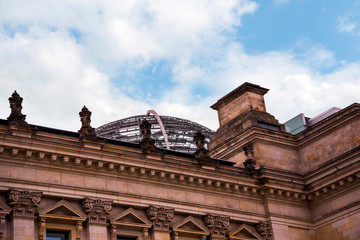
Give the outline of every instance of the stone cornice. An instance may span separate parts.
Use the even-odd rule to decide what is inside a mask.
[[[223,144],[217,145],[215,148],[211,149],[209,155],[213,157],[220,158],[226,158],[227,155],[237,151],[237,149],[241,149],[244,145],[250,142],[257,140],[267,141],[295,148],[296,146],[294,139],[294,136],[288,133],[279,132],[258,127],[253,127],[246,130],[223,142]]]
[[[225,158],[229,154],[233,153],[238,148],[240,148],[247,143],[258,139],[284,145],[291,147],[298,148],[307,143],[327,133],[330,129],[334,129],[340,126],[346,122],[359,117],[360,113],[360,103],[355,103],[337,113],[330,116],[329,118],[325,119],[301,133],[295,136],[287,133],[278,132],[260,128],[261,127],[253,127],[244,131],[239,133],[233,137],[216,146],[216,147],[210,150],[210,155],[219,158]]]
[[[340,179],[328,180],[324,182],[317,181],[318,177],[314,178],[305,177],[294,173],[277,170],[265,169],[262,178],[269,178],[269,183],[260,183],[258,177],[250,177],[245,175],[243,169],[227,166],[222,166],[215,171],[200,168],[194,159],[169,155],[159,158],[150,154],[144,156],[141,149],[131,148],[109,144],[103,144],[102,150],[82,147],[79,141],[69,141],[68,136],[64,139],[50,138],[45,134],[38,132],[32,139],[0,133],[0,154],[4,154],[15,160],[11,164],[25,160],[38,166],[47,166],[50,161],[53,167],[57,168],[73,166],[75,171],[90,172],[101,171],[110,175],[115,175],[122,173],[120,177],[149,182],[162,181],[164,185],[198,189],[206,192],[216,190],[218,194],[231,194],[238,193],[243,196],[260,197],[268,196],[302,201],[311,201],[345,186],[344,182],[351,183],[351,179],[358,179],[360,174],[353,172],[340,174]],[[269,130],[258,128],[253,128],[247,132],[248,136],[246,140],[266,137],[284,143],[291,144],[291,138],[288,134],[276,133],[273,137],[266,134]],[[331,172],[325,170],[324,175],[329,177]],[[238,141],[231,144],[241,146]],[[275,180],[276,184],[272,184]]]
[[[127,175],[127,177],[144,178],[167,179],[169,184],[184,185],[192,185],[197,188],[209,189],[217,189],[218,193],[223,192],[235,193],[238,192],[238,194],[262,197],[266,196],[290,200],[312,201],[343,187],[347,186],[360,178],[360,172],[351,173],[350,175],[345,175],[341,174],[343,177],[334,181],[327,181],[323,183],[312,183],[308,185],[302,185],[300,179],[296,180],[298,187],[294,188],[295,182],[286,177],[276,179],[276,175],[271,176],[271,171],[265,171],[263,178],[268,178],[268,183],[259,183],[256,179],[243,176],[243,181],[232,181],[230,177],[227,181],[225,175],[221,181],[218,177],[209,175],[207,177],[190,175],[183,171],[175,172],[169,171],[169,169],[163,170],[156,168],[152,169],[147,167],[135,166],[128,164],[120,164],[112,162],[100,161],[96,161],[68,156],[61,156],[52,153],[38,152],[33,152],[30,150],[26,150],[15,148],[9,148],[9,154],[12,158],[22,154],[31,158],[34,153],[37,157],[37,161],[43,162],[44,160],[61,164],[71,164],[78,167],[92,171],[92,169],[97,170],[117,171]],[[311,186],[317,184],[316,188],[312,187],[306,189],[306,186]],[[273,180],[280,181],[276,184],[272,184]],[[246,181],[247,177],[249,180],[253,181]],[[281,184],[281,188],[277,187]],[[304,190],[300,188],[304,186]]]
[[[227,94],[216,102],[216,103],[211,106],[211,108],[217,110],[221,108],[229,102],[238,97],[242,95],[247,92],[252,92],[261,95],[265,95],[269,90],[258,85],[246,82],[245,83],[241,85]]]

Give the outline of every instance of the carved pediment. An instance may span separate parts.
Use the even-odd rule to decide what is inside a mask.
[[[5,216],[11,212],[12,208],[10,207],[6,204],[1,201],[0,202],[0,217],[3,216]]]
[[[246,224],[243,224],[229,233],[229,237],[231,240],[235,239],[248,240],[262,240],[263,238],[253,227]]]
[[[197,221],[194,217],[190,216],[188,216],[183,220],[177,223],[172,227],[174,232],[181,233],[183,233],[195,235],[206,235],[210,234],[210,230],[201,222]]]
[[[80,210],[75,207],[65,200],[62,200],[53,205],[48,206],[44,208],[39,211],[39,217],[44,218],[54,218],[52,219],[58,218],[70,220],[81,221],[85,221],[87,217],[87,215]]]
[[[130,208],[117,214],[113,216],[110,220],[111,224],[114,225],[121,226],[125,228],[138,229],[147,229],[151,227],[153,223],[140,213],[134,209]]]

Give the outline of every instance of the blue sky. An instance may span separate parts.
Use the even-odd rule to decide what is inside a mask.
[[[279,50],[292,50],[297,55],[301,56],[303,51],[308,45],[317,44],[332,51],[336,59],[351,62],[360,61],[359,46],[359,26],[356,26],[360,17],[360,1],[345,1],[319,0],[315,1],[286,1],[282,4],[276,4],[270,1],[262,1],[257,11],[243,17],[243,25],[239,30],[239,40],[244,46],[248,54],[260,54],[264,51]],[[351,29],[339,30],[341,21]]]
[[[215,130],[218,126],[217,113],[209,108],[218,99],[245,81],[254,83],[270,89],[265,98],[268,112],[283,122],[302,112],[311,118],[333,106],[344,108],[354,102],[360,102],[360,1],[294,0],[253,1],[249,0],[185,0],[81,1],[20,1],[2,0],[0,4],[0,119],[9,116],[8,98],[15,89],[24,97],[23,109],[29,123],[75,131],[80,127],[78,113],[84,104],[93,112],[92,118],[94,127],[128,116],[143,114],[149,109],[155,109],[159,114],[181,117],[201,123]]]

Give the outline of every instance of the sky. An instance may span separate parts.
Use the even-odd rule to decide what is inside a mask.
[[[217,112],[209,107],[220,98],[244,82],[257,84],[270,90],[265,96],[267,111],[283,123],[302,112],[308,117],[313,117],[334,106],[342,108],[360,100],[360,0],[337,1],[333,0],[183,0],[98,0],[46,0],[0,0],[0,119],[6,119],[10,113],[8,99],[15,89],[23,98],[23,114],[27,115],[27,123],[72,131],[80,129],[79,111],[85,104],[92,113],[92,126],[96,127],[126,117],[145,114],[149,109],[156,110],[158,114],[185,118],[202,124],[214,130],[218,128]]]

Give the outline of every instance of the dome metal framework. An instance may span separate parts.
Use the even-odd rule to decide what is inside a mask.
[[[141,139],[139,128],[139,126],[143,120],[147,120],[151,125],[151,138],[155,140],[155,145],[159,148],[167,149],[191,154],[196,151],[196,146],[193,139],[196,132],[201,131],[204,135],[206,144],[210,143],[210,139],[214,133],[211,129],[197,123],[184,119],[168,116],[159,116],[154,110],[149,110],[146,115],[138,115],[122,119],[102,125],[96,129],[96,135],[108,139],[134,143],[139,143]]]

